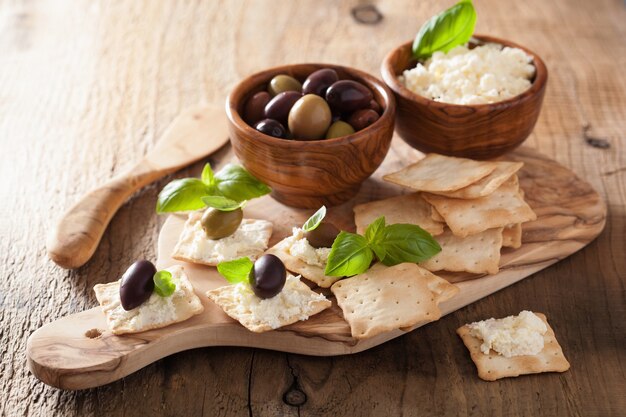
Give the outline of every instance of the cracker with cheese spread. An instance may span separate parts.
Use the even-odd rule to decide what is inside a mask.
[[[276,329],[300,321],[305,320],[331,306],[331,301],[324,296],[313,291],[297,277],[288,274],[285,284],[281,291],[272,298],[262,299],[256,296],[247,282],[232,285],[228,285],[206,292],[207,296],[225,311],[227,315],[238,321],[250,331],[258,333]]]
[[[435,192],[448,192],[455,191],[468,186],[491,174],[498,167],[498,162],[488,161],[478,161],[469,159],[452,157],[436,154],[428,154],[425,158],[396,172],[382,177],[385,181],[404,186],[416,191]]]
[[[176,284],[176,289],[173,294],[167,297],[162,297],[154,293],[140,306],[128,311],[123,308],[120,301],[120,281],[103,284],[98,284],[94,286],[96,297],[106,317],[107,324],[112,333],[117,334],[136,333],[163,327],[186,320],[194,315],[202,313],[204,308],[200,300],[196,295],[192,286],[181,266],[174,266],[167,269],[172,275],[172,281]]]
[[[481,350],[482,340],[472,334],[470,325],[465,325],[456,330],[458,334],[469,351],[472,360],[475,364],[480,378],[487,381],[494,381],[501,378],[510,377],[515,377],[526,374],[549,372],[565,372],[571,366],[565,357],[552,329],[548,323],[545,315],[540,313],[533,313],[544,322],[547,330],[543,335],[543,348],[539,353],[532,355],[523,355],[507,357],[491,350],[486,354]]]
[[[536,215],[520,194],[517,176],[513,176],[489,196],[469,200],[450,198],[438,195],[425,193],[424,198],[435,207],[436,211],[444,218],[447,225],[456,236],[463,237],[473,234],[479,233],[488,229],[503,227],[513,223],[520,223],[536,219]]]
[[[361,204],[354,207],[355,221],[357,233],[362,234],[364,233],[368,225],[381,216],[385,216],[386,224],[414,224],[419,226],[428,232],[432,235],[438,235],[443,233],[444,223],[433,220],[431,216],[431,205],[423,199],[420,193],[412,193],[393,197],[381,200]]]
[[[442,248],[441,252],[418,265],[432,272],[443,270],[458,272],[462,271],[479,274],[495,274],[499,271],[500,251],[503,244],[503,228],[488,229],[488,230],[462,238],[454,235],[450,230],[446,230],[443,234],[435,238]]]
[[[312,247],[304,236],[304,231],[300,228],[294,228],[292,235],[282,240],[265,253],[276,255],[284,264],[287,270],[296,273],[323,288],[328,288],[341,277],[328,276],[324,274],[328,256],[330,252],[330,248],[316,248]]]
[[[403,263],[390,267],[378,263],[364,273],[335,283],[331,288],[343,313],[344,317],[350,326],[352,336],[358,339],[370,338],[384,332],[399,329],[409,329],[419,324],[423,324],[437,320],[442,316],[438,304],[454,296],[459,292],[459,288],[413,263]]]
[[[221,262],[247,257],[254,261],[267,249],[272,232],[272,223],[265,220],[243,219],[236,231],[231,235],[217,240],[209,239],[203,229],[201,223],[202,212],[191,212],[185,224],[174,250],[173,259],[194,263],[215,266]]]

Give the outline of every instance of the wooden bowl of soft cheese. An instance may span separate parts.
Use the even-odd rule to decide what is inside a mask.
[[[412,42],[408,42],[391,51],[384,60],[381,70],[384,81],[394,92],[397,102],[396,129],[401,138],[411,146],[421,151],[477,159],[486,159],[499,156],[517,147],[530,135],[539,116],[547,82],[548,74],[546,66],[539,56],[526,48],[505,40],[483,35],[475,35],[466,46],[458,47],[447,53],[437,52],[425,62],[417,62],[412,55]]]

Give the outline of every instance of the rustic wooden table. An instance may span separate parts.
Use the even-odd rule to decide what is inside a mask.
[[[222,102],[236,81],[257,70],[284,63],[319,61],[352,65],[378,75],[381,60],[392,47],[412,37],[426,17],[450,5],[451,1],[373,1],[384,18],[377,24],[357,24],[350,11],[359,1],[147,1],[90,2],[0,0],[0,230],[0,415],[126,415],[176,415],[185,416],[268,415],[547,415],[624,415],[626,408],[626,153],[624,133],[626,129],[626,12],[621,0],[519,1],[476,0],[477,31],[513,40],[539,53],[549,66],[550,78],[541,118],[527,143],[588,179],[607,201],[609,212],[605,232],[584,250],[525,280],[416,331],[364,353],[343,357],[311,357],[243,348],[207,348],[173,355],[107,387],[71,393],[47,387],[27,372],[24,353],[27,337],[43,323],[96,305],[92,285],[116,279],[136,258],[153,258],[161,219],[154,216],[155,197],[168,178],[139,192],[117,213],[92,261],[77,271],[60,270],[45,255],[45,236],[55,218],[86,191],[129,166],[149,149],[178,111],[199,102]],[[572,367],[568,373],[520,377],[489,383],[478,380],[474,366],[454,330],[465,322],[515,313],[525,308],[547,313]],[[202,166],[198,163],[175,176],[197,175]],[[396,138],[395,150],[408,149]],[[214,160],[230,156],[223,150]]]

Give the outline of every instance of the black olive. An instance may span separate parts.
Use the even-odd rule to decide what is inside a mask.
[[[266,254],[257,259],[249,276],[249,282],[255,294],[262,299],[272,298],[280,292],[284,286],[286,281],[286,269],[283,263],[277,256],[270,254]]]
[[[122,277],[120,287],[120,300],[124,310],[131,310],[139,306],[149,299],[154,289],[154,283],[153,278],[156,272],[156,267],[149,261],[143,259],[132,264],[126,271]]]
[[[313,230],[305,232],[304,236],[308,241],[310,245],[316,248],[326,247],[327,248],[331,247],[335,239],[340,231],[331,223],[325,222],[323,221]]]

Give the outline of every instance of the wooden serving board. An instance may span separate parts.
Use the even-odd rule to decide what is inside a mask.
[[[102,385],[123,377],[161,358],[183,350],[209,346],[243,346],[322,356],[349,354],[365,350],[406,333],[398,330],[360,341],[353,339],[337,305],[307,320],[273,331],[260,334],[252,333],[226,315],[203,294],[207,291],[227,283],[214,268],[182,263],[205,307],[205,312],[184,322],[164,328],[131,335],[115,336],[106,330],[105,318],[99,307],[63,318],[40,328],[28,340],[27,352],[29,367],[36,376],[47,384],[66,389],[82,389]],[[523,225],[523,246],[516,250],[503,248],[500,273],[490,276],[479,276],[468,274],[439,274],[461,287],[458,295],[440,305],[443,314],[447,314],[514,283],[574,253],[592,241],[603,229],[606,216],[606,206],[594,189],[566,168],[528,148],[520,148],[505,158],[526,162],[519,174],[521,187],[525,190],[525,197],[537,214],[538,220]],[[268,196],[252,202],[245,209],[245,217],[268,219],[275,223],[270,245],[291,234],[292,227],[303,223],[313,211],[288,208]],[[362,202],[383,198],[403,192],[400,188],[379,180],[383,166],[377,175],[365,182],[357,197],[348,203],[329,210],[328,218],[344,230],[354,230],[352,207]],[[160,232],[157,265],[159,269],[178,263],[169,257],[186,218],[171,215]]]

